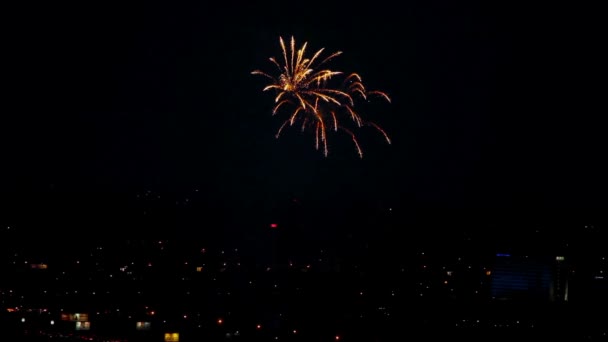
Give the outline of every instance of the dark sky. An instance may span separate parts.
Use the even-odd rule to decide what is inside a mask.
[[[608,206],[604,110],[597,106],[599,71],[598,23],[582,9],[504,3],[500,6],[448,1],[423,1],[304,6],[291,2],[269,5],[203,1],[180,6],[172,2],[112,5],[106,3],[25,5],[5,14],[10,17],[3,55],[7,56],[9,108],[2,113],[2,195],[60,191],[84,193],[141,191],[190,191],[196,187],[211,200],[228,206],[272,203],[293,197],[335,205],[355,200],[434,208],[541,210],[603,209]],[[348,138],[332,135],[329,159],[314,150],[312,138],[292,131],[275,140],[273,135],[282,121],[270,115],[274,96],[261,92],[265,80],[249,74],[253,69],[271,69],[267,57],[279,54],[278,36],[293,36],[300,42],[308,41],[311,50],[345,51],[331,66],[336,69],[361,73],[368,87],[382,89],[392,96],[392,105],[379,104],[373,114],[393,139],[393,145],[386,145],[372,130],[359,132],[365,158],[359,160]]]

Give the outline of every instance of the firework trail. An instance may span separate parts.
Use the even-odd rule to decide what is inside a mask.
[[[365,126],[373,127],[383,135],[388,144],[392,142],[385,131],[374,122],[364,121],[361,116],[355,109],[355,102],[361,99],[367,101],[373,96],[391,102],[390,97],[386,93],[376,90],[368,91],[364,85],[360,76],[356,73],[352,73],[345,77],[338,88],[330,86],[330,80],[345,76],[342,72],[328,69],[324,67],[327,62],[343,53],[339,51],[331,54],[324,58],[320,58],[325,48],[319,50],[309,58],[305,55],[307,43],[303,44],[300,49],[296,50],[296,40],[292,37],[288,48],[281,36],[279,40],[282,52],[282,58],[280,62],[274,57],[269,58],[276,68],[278,76],[258,70],[250,72],[254,75],[261,75],[271,81],[262,91],[272,91],[276,92],[275,105],[272,111],[273,116],[278,114],[280,110],[287,109],[289,114],[278,130],[276,135],[277,139],[285,127],[292,126],[298,122],[302,131],[309,130],[313,131],[315,139],[315,145],[318,150],[322,146],[324,155],[328,156],[327,132],[343,131],[352,138],[358,154],[362,159],[363,153],[357,138],[352,129],[344,125],[350,124],[357,128]]]

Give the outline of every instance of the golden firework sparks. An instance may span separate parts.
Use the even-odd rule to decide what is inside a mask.
[[[292,126],[298,121],[302,122],[301,130],[311,129],[315,136],[315,145],[318,150],[323,145],[324,156],[328,156],[327,130],[335,131],[342,130],[351,137],[359,155],[362,159],[363,154],[356,136],[351,129],[345,127],[342,117],[346,117],[346,122],[352,122],[358,128],[365,126],[373,127],[381,133],[389,145],[391,141],[386,132],[374,122],[364,121],[360,115],[355,109],[355,99],[369,100],[369,96],[376,96],[389,102],[390,98],[386,93],[376,90],[368,91],[362,82],[360,75],[353,73],[344,78],[340,88],[333,88],[328,84],[331,79],[343,75],[343,73],[324,68],[324,64],[343,53],[339,51],[331,54],[323,59],[319,59],[325,48],[320,49],[310,59],[305,56],[307,43],[303,44],[297,51],[294,37],[292,35],[289,48],[287,48],[283,38],[279,38],[282,52],[283,64],[279,63],[274,57],[268,59],[278,68],[278,78],[257,69],[250,74],[264,76],[271,81],[262,91],[272,90],[276,92],[275,105],[271,114],[276,115],[283,108],[291,108],[289,117],[283,122],[276,134],[278,139],[282,131],[287,125]]]

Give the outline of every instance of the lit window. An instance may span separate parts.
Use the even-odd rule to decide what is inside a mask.
[[[179,342],[179,333],[165,333],[164,341],[167,342]]]
[[[86,321],[77,321],[76,324],[76,330],[90,330],[90,322]]]

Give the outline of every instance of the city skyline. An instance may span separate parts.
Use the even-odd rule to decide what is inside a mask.
[[[325,2],[320,8],[311,3],[174,2],[8,4],[4,60],[5,108],[0,119],[0,334],[10,341],[178,342],[227,340],[377,342],[420,336],[453,339],[480,337],[605,340],[608,284],[608,176],[606,122],[602,100],[601,12],[573,5],[457,2],[415,0],[402,2]],[[315,50],[324,58],[342,52],[328,64],[313,64]],[[385,101],[369,103],[373,94]],[[305,41],[308,50],[297,57]]]

